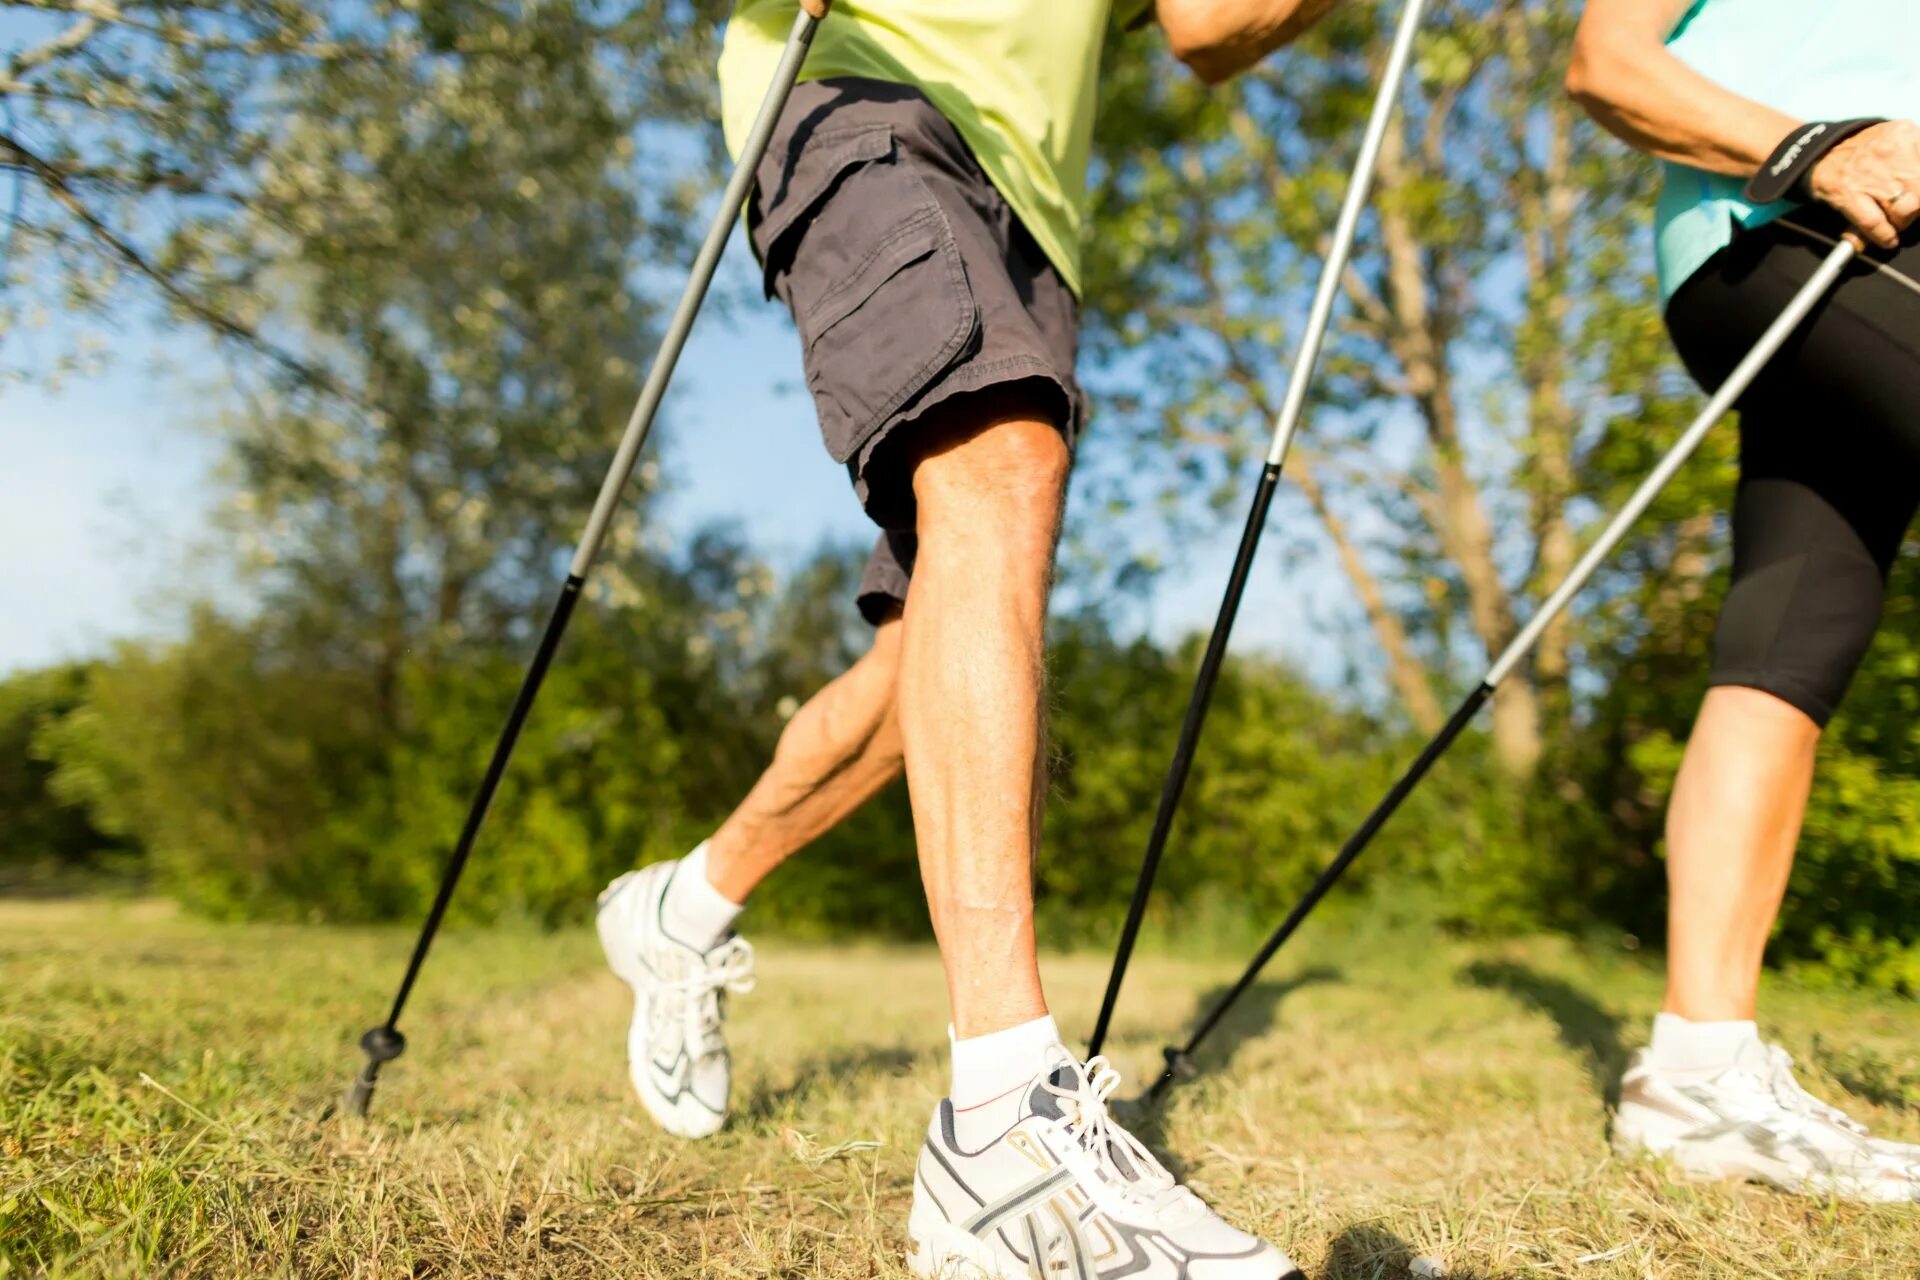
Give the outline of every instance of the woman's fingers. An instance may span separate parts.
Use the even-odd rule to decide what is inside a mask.
[[[1868,243],[1883,249],[1897,248],[1902,230],[1913,223],[1920,210],[1920,131],[1911,122],[1895,121],[1871,128],[1839,145],[1814,168],[1811,185],[1816,196],[1845,215]]]
[[[1850,191],[1836,202],[1836,206],[1873,246],[1884,249],[1898,248],[1899,232],[1889,220],[1879,199],[1863,191]]]
[[[1891,225],[1899,231],[1903,231],[1914,224],[1916,217],[1920,217],[1920,192],[1904,186],[1881,201],[1886,216]]]
[[[1920,220],[1920,126],[1908,121],[1898,122],[1893,169],[1895,181],[1884,204],[1890,220],[1903,232]]]

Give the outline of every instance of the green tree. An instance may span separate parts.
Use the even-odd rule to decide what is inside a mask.
[[[633,397],[654,314],[644,274],[656,257],[683,257],[685,213],[704,185],[643,180],[660,153],[686,155],[686,136],[663,132],[685,100],[675,71],[710,51],[711,26],[685,10],[605,23],[586,4],[540,2],[374,8],[358,18],[389,56],[329,60],[282,75],[274,141],[245,215],[245,242],[274,249],[274,322],[321,376],[300,381],[241,364],[222,419],[231,499],[218,522],[259,604],[244,624],[202,614],[183,647],[120,655],[127,683],[106,682],[67,741],[70,793],[88,795],[115,828],[147,841],[180,890],[216,911],[296,900],[342,916],[415,911],[430,890],[473,783],[478,745],[492,738],[579,519],[597,486]],[[731,722],[710,705],[731,695],[714,673],[732,645],[697,634],[708,610],[758,588],[735,547],[707,540],[672,565],[641,545],[636,502],[618,520],[579,631],[617,641],[601,662],[555,672],[551,712],[531,729],[498,824],[517,853],[476,870],[475,909],[547,911],[594,858],[622,863],[686,819],[672,786],[641,813],[598,792],[619,769],[639,794],[682,765],[672,720]],[[727,587],[693,599],[724,563]]]
[[[0,682],[0,828],[6,832],[0,843],[0,873],[12,877],[64,871],[91,871],[122,860],[126,851],[119,842],[93,825],[81,807],[63,803],[50,787],[54,771],[49,734],[63,719],[85,704],[91,668],[75,664],[22,673]]]
[[[378,0],[370,4],[305,5],[278,0],[0,0],[0,17],[19,41],[0,61],[0,170],[21,184],[4,209],[6,258],[0,261],[0,334],[56,309],[112,325],[156,307],[159,319],[213,336],[224,349],[272,372],[281,385],[318,387],[351,399],[360,388],[336,375],[299,326],[278,315],[288,243],[327,211],[284,200],[296,126],[313,126],[316,91],[350,89],[409,75],[429,93],[448,90],[438,77],[530,55],[530,70],[555,69],[550,55],[529,43],[563,37],[581,41],[575,60],[599,79],[593,98],[643,106],[658,135],[711,116],[712,38],[723,8],[710,0],[618,6],[586,0]],[[37,351],[35,364],[0,365],[12,376],[47,376],[105,348],[96,332],[56,365]],[[468,121],[476,148],[504,118]],[[685,155],[686,138],[662,139],[668,155]],[[695,145],[717,146],[712,130],[701,128]],[[604,158],[657,164],[657,157],[625,155]],[[360,104],[340,97],[329,105],[349,111]],[[684,193],[668,190],[662,211]]]
[[[4,0],[0,17],[21,40],[0,64],[0,165],[21,185],[5,211],[7,258],[0,262],[0,335],[52,306],[92,319],[111,319],[148,304],[269,360],[281,375],[313,382],[319,370],[262,325],[264,256],[245,234],[260,169],[269,162],[279,116],[271,104],[284,78],[314,64],[379,57],[378,41],[337,21],[345,11],[274,0],[127,0]],[[20,377],[56,373],[60,366],[15,366],[0,370]],[[63,352],[69,362],[86,351]]]
[[[1507,3],[1455,0],[1434,11],[1380,159],[1375,198],[1360,241],[1276,525],[1317,534],[1287,545],[1328,560],[1353,588],[1354,621],[1370,631],[1398,706],[1417,728],[1437,729],[1446,691],[1468,666],[1504,646],[1534,603],[1571,568],[1583,519],[1610,478],[1587,465],[1618,421],[1638,432],[1671,416],[1679,386],[1660,340],[1642,246],[1651,200],[1651,169],[1604,141],[1557,89],[1577,6],[1555,0]],[[1297,50],[1224,89],[1206,90],[1150,61],[1121,59],[1104,127],[1089,312],[1119,427],[1142,447],[1174,455],[1174,486],[1220,498],[1243,473],[1279,406],[1276,385],[1369,109],[1397,4],[1344,5]],[[1496,699],[1492,734],[1514,777],[1531,776],[1551,735],[1566,731],[1575,633],[1560,625]]]

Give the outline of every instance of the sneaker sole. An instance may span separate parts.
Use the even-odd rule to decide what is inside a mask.
[[[917,1199],[909,1220],[908,1237],[913,1247],[906,1259],[907,1269],[920,1280],[1029,1280],[1031,1271],[1004,1266],[989,1244],[961,1228],[932,1214],[923,1216]]]
[[[1920,1202],[1920,1197],[1891,1193],[1880,1193],[1865,1187],[1846,1189],[1822,1184],[1817,1177],[1800,1176],[1783,1164],[1775,1171],[1755,1164],[1740,1166],[1716,1162],[1696,1162],[1689,1160],[1683,1145],[1661,1149],[1630,1139],[1615,1139],[1612,1144],[1615,1154],[1625,1160],[1658,1162],[1687,1181],[1699,1183],[1744,1183],[1765,1186],[1783,1193],[1820,1199],[1831,1198],[1855,1203],[1896,1204]]]

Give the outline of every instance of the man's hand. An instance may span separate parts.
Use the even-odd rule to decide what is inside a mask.
[[[1897,119],[1872,127],[1839,144],[1814,167],[1808,184],[1815,196],[1847,217],[1863,240],[1885,250],[1899,247],[1901,234],[1920,217],[1920,124]]]
[[[800,6],[803,10],[817,20],[822,20],[826,17],[832,0],[799,0]]]
[[[1175,55],[1208,84],[1216,84],[1256,64],[1269,53],[1296,38],[1330,10],[1337,0],[1157,0],[1155,14]]]

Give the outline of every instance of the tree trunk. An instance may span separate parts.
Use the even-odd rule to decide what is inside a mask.
[[[1567,330],[1572,311],[1568,274],[1579,191],[1569,178],[1572,150],[1573,106],[1557,95],[1544,109],[1548,125],[1545,161],[1539,170],[1517,184],[1517,222],[1526,273],[1526,315],[1520,331],[1520,365],[1529,391],[1527,437],[1528,469],[1525,482],[1536,551],[1532,588],[1535,599],[1542,599],[1570,574],[1576,559],[1575,537],[1566,510],[1575,492],[1574,458],[1576,415],[1566,396],[1567,352],[1573,337]],[[1559,734],[1571,725],[1571,617],[1563,613],[1541,635],[1532,669],[1542,717]],[[1503,22],[1512,84],[1529,86],[1537,81],[1535,36],[1522,13],[1514,9]],[[1532,113],[1519,107],[1510,113],[1511,142],[1516,154],[1525,154]]]
[[[1517,630],[1511,597],[1502,583],[1495,560],[1493,531],[1467,465],[1447,361],[1447,325],[1431,303],[1430,268],[1399,196],[1410,184],[1403,123],[1386,134],[1381,152],[1379,174],[1381,235],[1386,256],[1385,301],[1391,319],[1389,342],[1403,368],[1408,391],[1424,423],[1436,474],[1437,500],[1436,534],[1444,553],[1455,565],[1466,591],[1470,624],[1489,655],[1505,647]],[[1528,674],[1518,671],[1496,694],[1492,719],[1496,750],[1504,767],[1517,778],[1530,777],[1541,755],[1540,708]]]
[[[1366,566],[1342,521],[1332,509],[1307,460],[1296,454],[1290,465],[1291,478],[1305,496],[1334,543],[1336,553],[1362,605],[1387,660],[1389,680],[1417,730],[1428,735],[1437,732],[1446,719],[1423,666],[1412,656],[1404,623],[1385,600],[1378,581]]]

